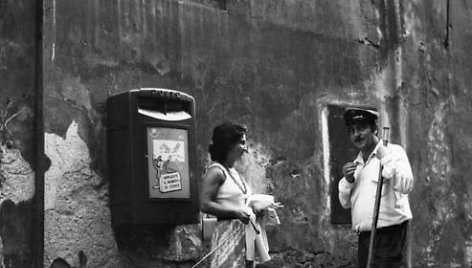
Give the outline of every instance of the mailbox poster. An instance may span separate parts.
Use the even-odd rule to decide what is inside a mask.
[[[184,129],[180,129],[157,127],[148,127],[147,132],[149,183],[149,194],[150,198],[190,198],[189,181],[188,143],[188,132]]]

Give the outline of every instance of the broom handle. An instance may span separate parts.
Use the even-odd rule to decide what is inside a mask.
[[[367,265],[367,268],[370,268],[373,264],[373,259],[375,250],[374,245],[375,238],[378,219],[380,206],[382,187],[383,187],[382,166],[380,166],[379,169],[378,181],[375,200],[373,216],[369,246]],[[388,142],[389,132],[389,127],[383,127],[383,146],[387,146]]]

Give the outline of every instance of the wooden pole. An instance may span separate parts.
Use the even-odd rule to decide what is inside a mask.
[[[375,238],[378,219],[380,206],[382,188],[383,186],[382,167],[380,164],[379,168],[378,181],[375,200],[371,230],[367,264],[367,268],[373,267],[373,259],[375,252],[374,244]],[[387,146],[388,142],[389,132],[389,127],[383,127],[383,146]]]

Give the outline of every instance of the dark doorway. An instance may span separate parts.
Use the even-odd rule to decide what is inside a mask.
[[[354,160],[357,154],[357,150],[350,142],[343,117],[346,107],[337,105],[327,105],[327,122],[328,126],[329,148],[330,189],[331,215],[331,224],[351,224],[351,218],[350,209],[344,209],[341,205],[338,198],[338,186],[339,180],[343,177],[342,168],[345,163]]]

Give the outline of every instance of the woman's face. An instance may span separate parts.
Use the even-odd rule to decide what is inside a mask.
[[[231,149],[228,153],[228,160],[237,161],[235,160],[240,160],[245,152],[247,151],[246,146],[246,135],[244,134],[241,138]]]

